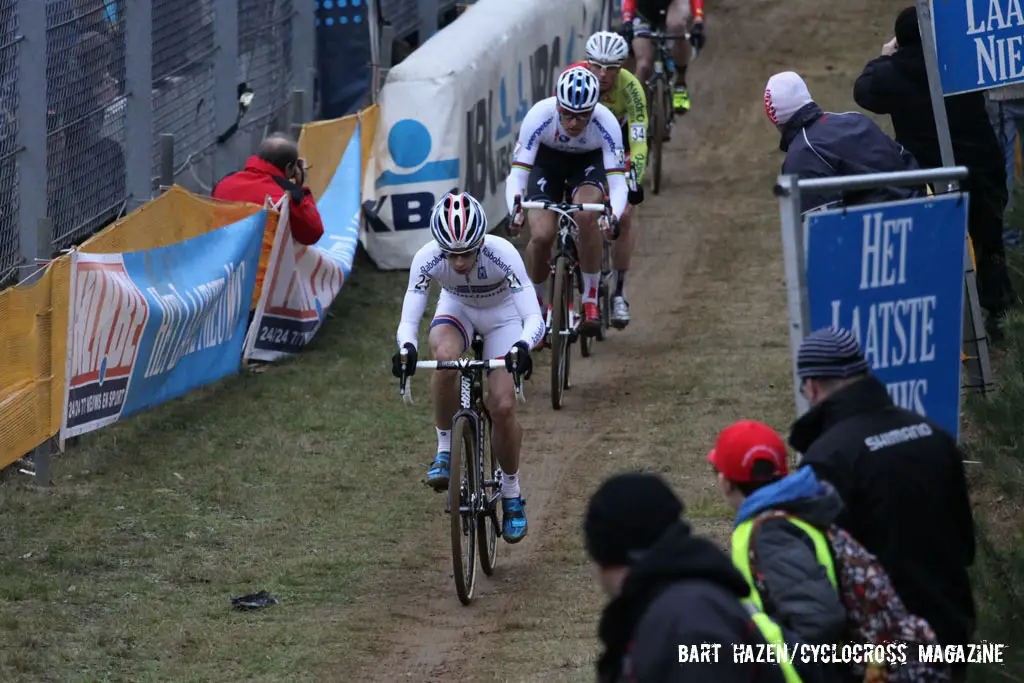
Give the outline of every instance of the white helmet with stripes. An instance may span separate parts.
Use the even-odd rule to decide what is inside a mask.
[[[605,65],[621,64],[625,62],[628,56],[629,47],[626,41],[619,33],[607,31],[602,31],[592,34],[586,44],[586,59]]]
[[[431,211],[430,226],[432,236],[443,252],[456,254],[474,251],[482,245],[487,231],[487,220],[485,212],[479,201],[467,193],[450,193],[443,196]]]
[[[598,79],[589,69],[582,67],[574,67],[564,71],[559,77],[556,88],[556,100],[559,107],[572,113],[586,113],[592,111],[598,103],[600,95],[600,85]]]

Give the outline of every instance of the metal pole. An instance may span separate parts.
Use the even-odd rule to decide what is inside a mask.
[[[19,2],[14,5],[21,39],[12,46],[18,56],[18,71],[15,83],[18,91],[17,130],[17,145],[19,149],[16,160],[19,181],[16,187],[18,205],[19,255],[24,263],[31,266],[40,253],[45,251],[48,258],[51,245],[51,234],[40,236],[38,232],[39,220],[47,213],[47,114],[45,69],[41,65],[46,65],[46,25],[45,2]]]
[[[985,395],[992,383],[992,376],[988,348],[988,342],[983,323],[977,291],[976,273],[971,260],[969,243],[965,239],[964,252],[964,270],[965,304],[963,308],[964,349],[969,386],[979,388],[980,394]],[[925,60],[930,95],[943,166],[950,167],[955,166],[955,161],[944,98],[942,91],[937,57],[936,44],[931,8],[931,0],[915,0],[919,28]],[[950,180],[947,191],[956,191],[959,186],[957,182]]]
[[[165,133],[160,136],[161,143],[160,154],[160,185],[159,189],[161,193],[169,189],[174,183],[175,170],[174,165],[174,150],[175,144],[174,135],[169,133]]]
[[[419,18],[418,41],[418,46],[422,46],[426,41],[438,31],[439,9],[439,4],[438,0],[418,0],[418,14]]]
[[[52,453],[52,440],[49,438],[32,450],[32,454],[34,483],[41,486],[50,486],[50,465]],[[37,244],[38,251],[36,255],[38,259],[46,260],[50,259],[52,246],[51,237],[53,229],[52,221],[49,217],[43,216],[38,219],[36,228],[37,232]]]
[[[239,5],[238,0],[213,0],[214,38],[216,49],[212,56],[213,66],[213,97],[214,129],[220,134],[230,129],[238,120],[239,110],[238,87],[240,80],[240,64],[244,64],[239,55],[238,25]],[[209,182],[211,186],[219,179],[238,169],[240,139],[245,136],[234,135],[223,143],[214,146],[212,156],[212,177]],[[258,91],[253,94],[255,98],[271,98],[271,93]],[[254,47],[255,51],[272,50],[272,46],[260,44]],[[293,50],[301,48],[293,43]],[[249,86],[254,87],[253,81],[249,80]],[[238,124],[244,127],[245,119]],[[255,54],[250,57],[254,60],[258,58]],[[286,69],[291,65],[283,65]]]
[[[924,54],[931,101],[938,137],[941,158],[944,167],[953,167],[955,163],[944,98],[941,89],[941,83],[939,74],[934,31],[931,12],[930,0],[915,0],[919,27]],[[954,191],[958,188],[957,182],[950,180],[947,191]]]
[[[803,232],[803,219],[801,213],[801,192],[797,175],[783,175],[778,178],[775,193],[779,200],[786,280],[788,309],[788,322],[792,360],[792,370],[794,397],[798,417],[802,415],[809,409],[809,404],[800,392],[800,380],[797,374],[797,353],[804,337],[811,332],[807,290]]]
[[[953,166],[919,170],[852,175],[822,178],[800,179],[798,183],[801,190],[825,191],[870,189],[885,186],[911,186],[948,180],[962,179],[968,177],[968,169],[963,166]]]
[[[291,121],[290,126],[293,135],[297,141],[301,134],[303,125],[307,120],[305,106],[305,92],[302,90],[293,90],[292,94],[291,109]]]
[[[131,19],[123,24],[125,47],[125,90],[126,94],[125,135],[126,191],[129,199],[125,212],[129,213],[153,198],[152,175],[152,132],[153,124],[152,81],[152,0],[127,0],[126,16]]]

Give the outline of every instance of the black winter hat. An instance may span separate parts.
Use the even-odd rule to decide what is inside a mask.
[[[635,562],[639,554],[653,546],[669,527],[681,521],[684,505],[661,478],[654,474],[640,473],[624,473],[612,477],[604,482],[590,499],[583,523],[586,547],[589,554],[600,567],[629,566]]]
[[[909,6],[900,12],[895,22],[894,33],[898,46],[902,47],[919,44],[921,43],[921,39],[917,15],[916,6]]]

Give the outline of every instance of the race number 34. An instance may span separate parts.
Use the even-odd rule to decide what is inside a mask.
[[[630,126],[630,140],[633,142],[643,142],[646,138],[646,126],[639,124],[635,124]]]

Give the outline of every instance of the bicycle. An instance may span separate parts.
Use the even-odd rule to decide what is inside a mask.
[[[646,84],[648,98],[647,107],[650,119],[650,143],[649,164],[651,172],[653,193],[657,195],[660,191],[662,162],[662,151],[665,134],[673,126],[675,115],[673,100],[673,95],[676,83],[676,74],[674,58],[668,43],[673,40],[690,40],[690,33],[680,34],[672,34],[646,29],[638,29],[635,33],[635,37],[651,39],[654,45],[654,73]],[[694,45],[692,59],[696,59],[698,51]]]
[[[460,407],[453,417],[449,483],[445,512],[450,515],[453,569],[457,594],[461,603],[467,606],[472,600],[475,587],[477,556],[485,575],[492,576],[496,563],[497,539],[502,533],[497,513],[501,491],[502,471],[491,450],[490,440],[492,421],[484,401],[483,386],[483,370],[506,369],[505,359],[483,360],[483,338],[475,332],[471,344],[473,357],[449,361],[417,361],[416,369],[457,370],[461,373],[460,388]],[[407,405],[412,403],[411,390],[407,383],[407,353],[404,349],[401,353],[402,367],[400,393]],[[517,402],[524,401],[521,378],[514,363],[512,372]],[[463,555],[463,540],[468,551]]]
[[[611,220],[610,199],[606,196],[603,204],[541,201],[522,201],[520,195],[515,195],[512,215],[513,219],[521,210],[552,210],[560,215],[554,258],[550,261],[549,299],[552,308],[546,318],[547,339],[552,352],[551,377],[551,395],[552,407],[557,410],[562,407],[564,391],[570,387],[571,345],[579,340],[582,356],[589,357],[592,352],[593,339],[580,333],[582,317],[577,311],[582,307],[583,279],[579,264],[577,244],[580,228],[571,214],[580,211],[593,211],[602,213]],[[606,238],[602,240],[602,258],[598,294],[598,306],[600,314],[600,326],[596,336],[597,341],[605,341],[610,323],[610,281],[613,275],[610,265],[610,243]],[[613,221],[612,240],[618,237],[619,227],[617,221]]]

